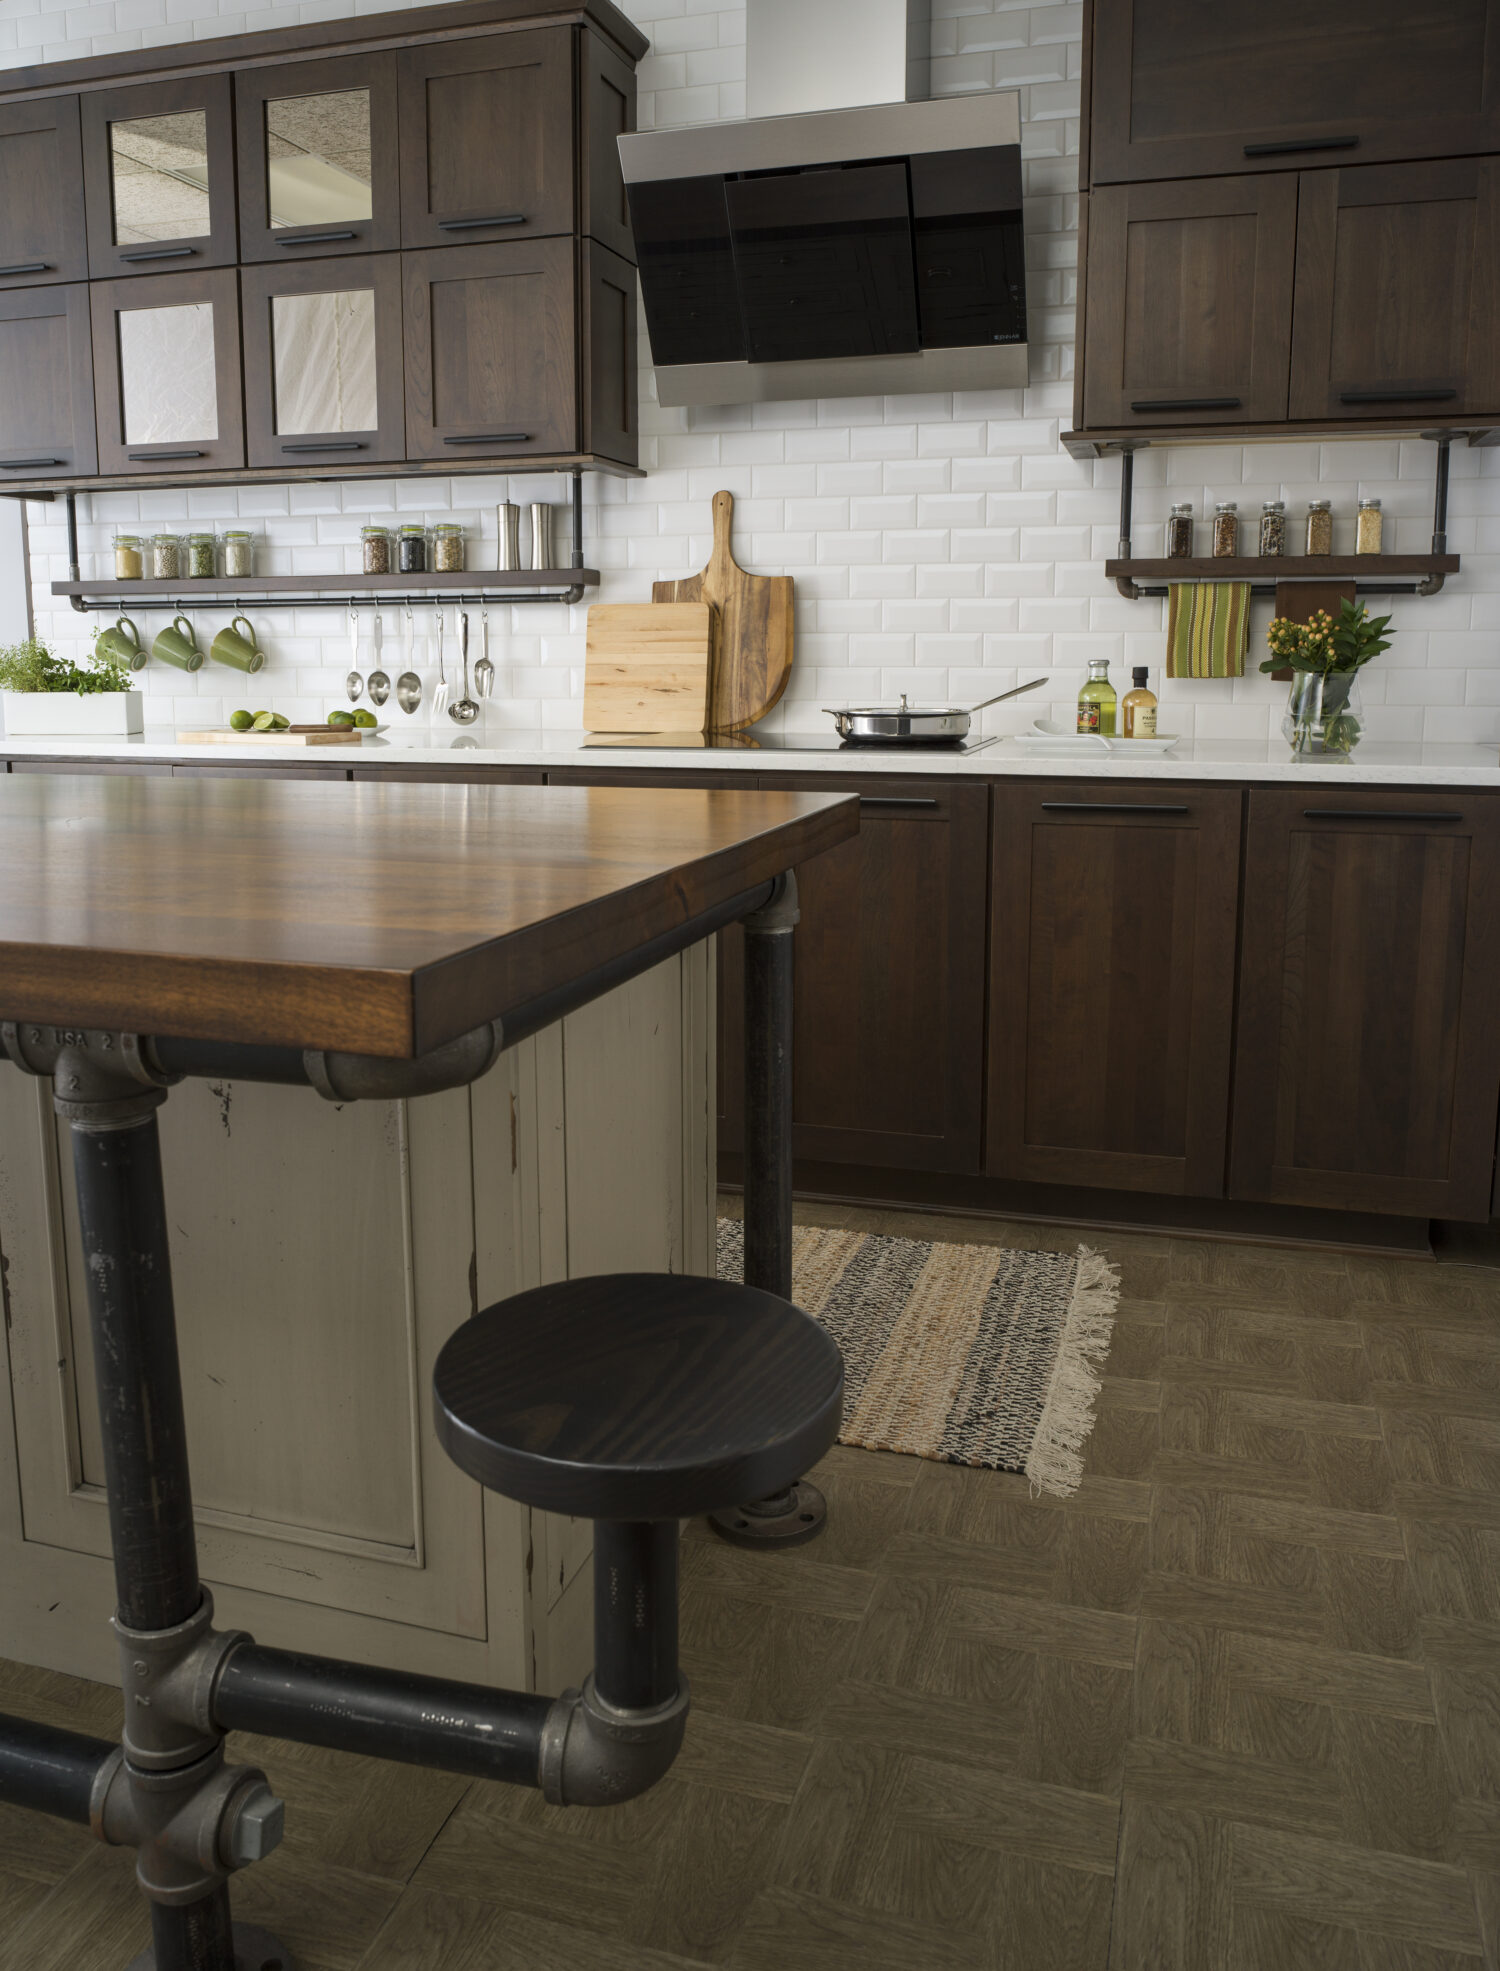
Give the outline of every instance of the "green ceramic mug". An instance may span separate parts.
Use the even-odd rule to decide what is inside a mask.
[[[123,664],[133,673],[143,669],[147,661],[147,651],[140,643],[138,631],[132,620],[122,617],[113,625],[101,629],[96,636],[96,652],[102,661]]]
[[[158,633],[152,645],[152,654],[160,661],[185,671],[196,672],[201,668],[204,660],[202,651],[197,647],[191,622],[184,615],[175,617],[172,624]]]
[[[258,673],[265,663],[264,653],[257,646],[253,627],[245,616],[236,616],[228,626],[218,632],[213,638],[210,653],[215,661],[249,674]]]

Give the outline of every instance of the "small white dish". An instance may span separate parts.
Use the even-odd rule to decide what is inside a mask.
[[[1035,719],[1032,731],[1015,735],[1014,742],[1018,748],[1026,752],[1048,756],[1085,754],[1154,757],[1168,753],[1177,744],[1177,737],[1163,735],[1150,738],[1123,738],[1073,732],[1054,720]]]

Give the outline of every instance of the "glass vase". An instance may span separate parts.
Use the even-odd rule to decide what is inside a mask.
[[[1362,731],[1362,703],[1357,672],[1296,672],[1291,683],[1287,710],[1281,727],[1295,755],[1348,755],[1356,748]]]

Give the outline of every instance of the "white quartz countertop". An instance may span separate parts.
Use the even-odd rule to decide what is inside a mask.
[[[582,733],[490,735],[391,730],[353,746],[308,748],[258,740],[212,745],[179,744],[171,730],[151,730],[133,737],[0,736],[0,758],[66,760],[143,760],[231,765],[250,763],[375,767],[427,764],[460,769],[465,766],[558,769],[680,769],[691,772],[903,774],[930,777],[1060,777],[1156,781],[1327,782],[1353,786],[1444,786],[1500,789],[1500,753],[1495,746],[1368,741],[1350,758],[1294,759],[1283,742],[1181,741],[1170,754],[1142,760],[1111,754],[1035,755],[1005,738],[964,755],[937,748],[866,748],[820,751],[762,749],[749,737],[743,745],[709,746],[589,741]]]

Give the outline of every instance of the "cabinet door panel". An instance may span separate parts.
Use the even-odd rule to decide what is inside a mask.
[[[1500,355],[1494,329],[1500,307],[1500,167],[1495,160],[1458,159],[1445,162],[1305,172],[1300,185],[1291,413],[1296,418],[1367,418],[1387,407],[1392,414],[1420,414],[1424,403],[1441,415],[1500,409]]]
[[[85,94],[81,99],[82,142],[90,274],[96,279],[150,272],[177,272],[233,264],[238,256],[231,79],[221,74]]]
[[[571,232],[574,221],[573,39],[571,29],[560,27],[406,49],[400,55],[400,132],[403,244],[410,248]]]
[[[1238,791],[1146,789],[1045,783],[1001,786],[995,790],[987,1169],[992,1176],[1208,1196],[1223,1195],[1232,1019],[1241,796]]]
[[[1319,149],[1336,145],[1371,161],[1488,151],[1500,147],[1500,10],[1489,0],[1330,0],[1312,7],[1299,0],[1267,0],[1240,12],[1203,7],[1198,0],[1100,0],[1093,25],[1091,170],[1094,184],[1283,168],[1287,162],[1315,162]]]
[[[401,246],[396,55],[386,52],[242,71],[234,77],[238,150],[241,260],[292,262],[303,257],[394,250]]]
[[[1251,794],[1236,1070],[1231,1195],[1242,1198],[1461,1219],[1488,1217],[1500,1092],[1500,1031],[1491,1008],[1500,956],[1500,802],[1491,797],[1367,792],[1331,795],[1269,792]]]
[[[81,281],[88,277],[78,98],[66,96],[0,107],[0,183],[5,189],[0,205],[0,290],[43,282]]]
[[[246,267],[241,274],[248,464],[264,466],[355,460],[402,460],[405,453],[400,257],[392,254],[282,266]]]
[[[1090,197],[1087,336],[1084,383],[1086,423],[1091,426],[1264,422],[1286,417],[1297,196],[1294,174],[1210,180],[1201,183],[1106,187]]]
[[[240,468],[245,462],[237,276],[232,269],[95,283],[90,286],[100,472],[107,474]]]
[[[0,485],[11,474],[28,480],[95,473],[98,461],[93,397],[88,285],[81,284],[20,290],[0,296]]]
[[[581,120],[579,180],[582,231],[634,264],[636,255],[616,139],[636,128],[637,87],[634,69],[596,36],[585,29],[581,42],[583,73],[583,115]]]
[[[407,436],[409,457],[460,462],[480,457],[573,452],[579,443],[574,318],[574,247],[571,238],[434,250],[403,256]]]
[[[595,242],[586,240],[582,248],[582,281],[585,300],[581,367],[583,379],[584,449],[632,465],[638,462],[638,317],[635,266]]]

